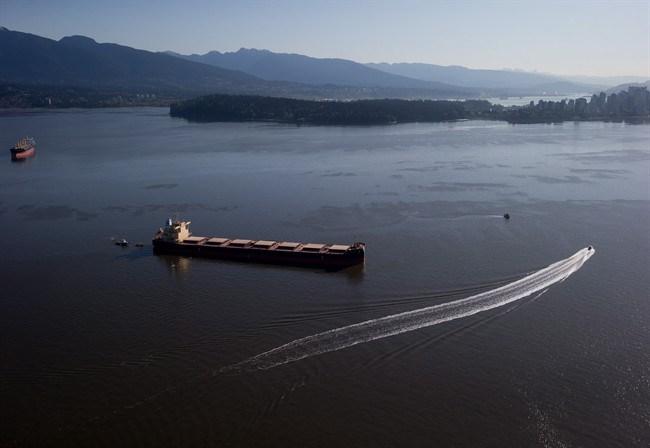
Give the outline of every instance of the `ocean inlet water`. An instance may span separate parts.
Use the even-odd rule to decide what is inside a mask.
[[[13,164],[8,150],[0,168],[0,220],[2,231],[0,315],[0,446],[560,446],[647,447],[650,423],[650,274],[650,126],[603,122],[521,125],[482,121],[361,127],[292,126],[260,123],[198,124],[170,118],[165,108],[0,112],[0,144],[8,148],[23,134],[37,138],[37,157]],[[366,265],[338,272],[153,255],[149,241],[168,216],[190,220],[198,235],[332,243],[367,242]],[[145,246],[116,247],[113,241],[123,238]]]

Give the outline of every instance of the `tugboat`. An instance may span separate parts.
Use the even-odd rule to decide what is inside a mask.
[[[349,245],[335,244],[308,243],[262,240],[234,239],[219,237],[211,237],[193,236],[189,230],[190,221],[179,221],[169,218],[164,227],[159,229],[152,241],[154,253],[159,254],[168,254],[197,257],[205,257],[250,262],[290,265],[294,266],[323,268],[329,270],[337,270],[363,263],[365,258],[365,244],[360,242]]]
[[[10,150],[12,155],[12,160],[20,160],[25,159],[31,157],[35,155],[36,145],[34,138],[28,137],[24,137],[17,142]]]

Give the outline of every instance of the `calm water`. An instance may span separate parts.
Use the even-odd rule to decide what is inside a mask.
[[[513,126],[497,122],[467,122],[376,127],[299,127],[253,124],[192,124],[168,117],[164,109],[1,113],[0,147],[7,148],[22,134],[34,135],[39,143],[37,157],[24,163],[0,162],[0,221],[3,231],[0,307],[0,446],[533,446],[646,446],[650,436],[650,149],[650,126],[601,123]],[[219,369],[295,339],[353,323],[454,300],[510,282],[591,244],[598,250],[580,271],[542,295],[480,314],[261,371],[220,375]],[[368,247],[366,267],[338,273],[153,256],[148,243],[155,230],[172,214],[192,220],[194,234],[323,242],[366,241]],[[110,239],[123,237],[148,244],[143,248],[117,248]],[[497,217],[507,211],[511,221]]]

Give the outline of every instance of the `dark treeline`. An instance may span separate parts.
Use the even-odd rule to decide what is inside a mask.
[[[173,104],[170,109],[170,115],[186,118],[193,121],[271,121],[300,124],[343,125],[358,125],[415,122],[435,122],[467,118],[470,109],[476,114],[492,110],[488,101],[470,101],[400,100],[396,99],[341,101],[316,101],[269,97],[249,96],[211,95]]]
[[[555,102],[541,100],[536,104],[514,107],[505,107],[480,100],[454,101],[440,100],[400,100],[394,99],[343,101],[319,101],[257,96],[227,95],[211,95],[171,104],[170,115],[197,121],[270,121],[300,124],[339,125],[360,125],[417,122],[435,122],[462,119],[488,119],[503,120],[514,123],[553,122],[580,120],[608,120],[647,119],[650,113],[650,94],[646,88],[631,87],[620,93],[593,95],[591,99],[582,98]]]

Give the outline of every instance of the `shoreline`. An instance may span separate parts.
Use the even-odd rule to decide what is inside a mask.
[[[511,120],[500,117],[481,116],[431,121],[405,121],[368,123],[364,124],[354,123],[329,123],[285,121],[278,119],[245,119],[235,120],[231,119],[219,120],[203,120],[174,116],[169,113],[170,106],[158,105],[128,105],[114,106],[81,107],[77,106],[65,107],[0,107],[0,118],[17,114],[37,113],[76,112],[103,110],[125,110],[130,109],[137,110],[152,109],[167,110],[166,114],[172,118],[185,120],[190,123],[256,123],[286,125],[290,125],[298,127],[306,126],[319,127],[360,127],[391,126],[405,124],[420,124],[453,123],[468,121],[488,121],[501,122],[513,125],[538,124],[546,124],[550,125],[568,123],[592,122],[638,124],[650,124],[650,115],[646,116],[641,115],[624,117],[591,117],[567,119]]]

